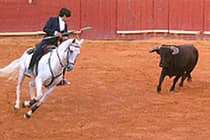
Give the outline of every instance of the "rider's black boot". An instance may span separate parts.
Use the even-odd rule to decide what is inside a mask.
[[[28,72],[26,69],[25,75],[29,77],[32,77],[33,75],[33,71],[34,63],[35,63],[33,59],[33,56],[32,59],[29,65]]]

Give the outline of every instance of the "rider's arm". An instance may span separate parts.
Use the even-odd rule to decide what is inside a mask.
[[[52,17],[51,16],[45,25],[43,29],[43,31],[49,36],[51,36],[55,35],[56,30],[55,26],[56,27],[55,21],[56,23],[55,19],[56,21],[56,18]]]

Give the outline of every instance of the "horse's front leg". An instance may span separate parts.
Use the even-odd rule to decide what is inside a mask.
[[[51,93],[52,93],[53,89],[54,91],[55,86],[54,86],[50,88],[47,88],[47,89],[44,94],[37,103],[37,104],[34,105],[31,109],[30,111],[29,109],[29,111],[25,113],[24,118],[30,119],[29,118],[31,117],[32,113],[33,113],[39,108],[42,103],[44,103],[45,100],[47,96]]]
[[[20,101],[20,97],[22,85],[24,78],[24,72],[20,71],[19,73],[18,82],[16,89],[16,103],[14,107],[14,112],[17,112],[19,108]]]

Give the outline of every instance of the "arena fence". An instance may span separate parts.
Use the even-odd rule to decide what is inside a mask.
[[[66,7],[72,10],[72,16],[68,23],[70,29],[78,29],[88,25],[93,27],[92,31],[84,32],[83,36],[90,39],[138,39],[156,36],[200,38],[208,38],[210,34],[210,0],[131,0],[61,0],[46,0],[42,1],[34,0],[0,0],[0,9],[1,13],[0,16],[1,20],[0,25],[0,36],[10,36],[16,35],[20,36],[25,35],[43,35],[42,28],[47,20],[51,16],[55,16],[58,14],[58,10],[62,7]]]

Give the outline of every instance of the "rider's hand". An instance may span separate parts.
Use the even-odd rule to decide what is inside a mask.
[[[62,36],[62,41],[64,41],[68,39],[68,37],[64,36],[63,38]]]
[[[76,31],[75,34],[81,34],[83,32],[80,30],[78,31]]]
[[[62,33],[61,32],[57,32],[56,35],[57,37],[62,38]]]
[[[80,40],[80,35],[82,34],[82,30],[77,30],[79,31],[74,32],[76,36],[76,39],[79,40]]]

